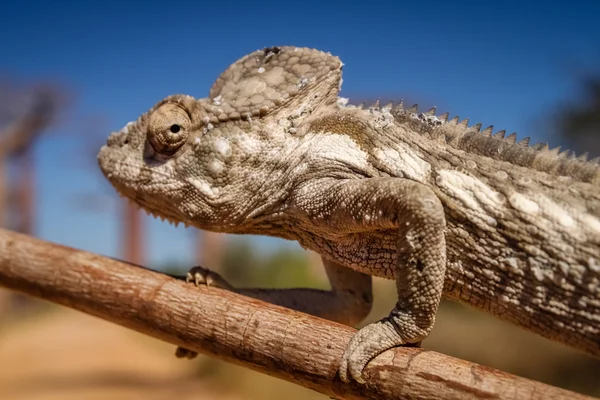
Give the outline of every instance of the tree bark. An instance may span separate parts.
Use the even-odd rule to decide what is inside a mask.
[[[129,264],[0,229],[0,285],[88,313],[162,340],[293,382],[338,399],[584,399],[581,395],[424,349],[414,348],[398,348],[387,351],[373,360],[365,370],[367,385],[345,384],[336,376],[340,359],[355,329],[212,287],[196,287],[163,274]]]

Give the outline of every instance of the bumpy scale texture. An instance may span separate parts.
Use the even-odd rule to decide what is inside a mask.
[[[228,288],[237,292],[347,324],[356,324],[368,314],[372,304],[371,275],[396,280],[399,301],[388,317],[360,329],[349,344],[340,366],[340,378],[363,382],[362,370],[373,357],[394,346],[421,342],[432,330],[441,295],[463,302],[546,337],[600,357],[600,169],[597,163],[541,144],[530,146],[528,138],[517,143],[515,134],[509,135],[453,118],[400,105],[364,108],[347,105],[347,100],[339,98],[342,64],[336,56],[313,49],[277,46],[254,52],[235,62],[216,80],[207,98],[197,99],[184,95],[172,95],[110,137],[97,156],[101,170],[118,192],[154,215],[210,231],[269,235],[297,241],[304,247],[321,253],[332,290],[299,289],[234,289],[220,276],[200,267],[191,270],[189,279]],[[179,348],[178,355],[191,357],[194,353]]]

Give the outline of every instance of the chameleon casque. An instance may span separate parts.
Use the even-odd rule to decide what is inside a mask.
[[[600,167],[596,162],[541,144],[530,146],[528,138],[517,143],[515,134],[509,135],[453,118],[400,105],[368,108],[347,105],[347,99],[339,98],[342,64],[338,57],[311,48],[273,47],[251,53],[231,65],[214,83],[207,99],[175,94],[164,99],[134,122],[111,134],[97,156],[102,172],[120,194],[155,216],[214,232],[269,235],[295,241],[321,255],[332,289],[234,289],[217,274],[198,266],[189,272],[188,279],[227,288],[243,294],[347,324],[358,324],[369,312],[372,301],[371,275],[396,280],[398,300],[390,315],[359,330],[350,342],[340,365],[340,379],[364,382],[361,371],[372,358],[391,347],[421,342],[432,330],[441,296],[465,303],[541,335],[595,356],[600,356]],[[177,355],[193,357],[194,353],[180,348]]]

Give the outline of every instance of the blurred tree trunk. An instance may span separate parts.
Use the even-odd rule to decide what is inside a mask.
[[[35,163],[32,148],[28,147],[17,159],[19,171],[17,181],[17,192],[15,198],[16,202],[15,206],[18,216],[17,226],[14,229],[20,232],[31,235],[35,235],[35,190],[36,186],[35,169]]]
[[[122,211],[123,215],[122,222],[122,256],[124,260],[139,265],[144,265],[145,259],[144,237],[143,233],[142,216],[141,212],[138,208],[126,201],[123,201],[122,206]]]
[[[226,247],[226,238],[225,234],[205,231],[199,231],[197,235],[196,246],[196,265],[200,265],[215,271],[217,272],[221,271],[223,258]]]
[[[8,180],[6,164],[6,160],[0,158],[0,227],[7,227],[7,221],[6,214],[8,202]]]

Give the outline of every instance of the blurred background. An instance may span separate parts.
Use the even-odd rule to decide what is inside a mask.
[[[274,287],[308,286],[328,287],[318,257],[292,242],[262,237],[234,237],[169,226],[126,205],[101,176],[94,157],[110,132],[120,128],[169,94],[182,93],[205,98],[214,79],[232,62],[253,50],[274,45],[309,46],[334,53],[345,62],[342,95],[354,103],[382,100],[400,100],[462,117],[537,140],[600,156],[600,3],[591,1],[547,2],[393,2],[305,1],[301,2],[181,1],[3,1],[0,8],[0,220],[2,226],[54,242],[180,274],[197,263],[218,271],[234,285]],[[3,399],[171,399],[317,399],[326,397],[291,384],[204,357],[188,363],[174,358],[174,347],[100,320],[0,289],[0,386]],[[583,393],[600,396],[600,362],[454,303],[444,301],[433,333],[424,347]],[[387,315],[396,300],[393,282],[375,280],[375,307],[365,324]]]

